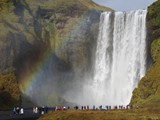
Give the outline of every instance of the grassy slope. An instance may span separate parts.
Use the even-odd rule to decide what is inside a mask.
[[[110,8],[106,8],[108,7],[101,6],[95,3],[91,0],[79,0],[83,5],[90,9],[95,9],[99,11],[112,11],[112,9]]]
[[[58,5],[62,4],[61,5],[63,4],[65,6],[69,6],[67,7],[74,5],[80,6],[84,6],[88,9],[91,10],[92,9],[100,11],[105,11],[112,10],[112,9],[105,7],[99,5],[95,3],[91,0],[54,0],[56,1],[51,0],[50,1],[55,4],[50,4],[50,5],[46,2],[44,2],[44,6],[48,7],[49,8],[54,8],[61,7]]]
[[[159,0],[156,2],[148,8],[147,22],[148,28],[149,33],[148,31],[149,36],[152,41],[151,48],[151,54],[154,61],[154,63],[150,69],[145,76],[146,77],[143,77],[138,86],[139,87],[134,90],[133,95],[131,100],[131,104],[138,105],[144,107],[159,108],[160,110],[160,0]]]
[[[84,8],[86,9],[84,10],[90,10],[105,11],[112,11],[112,9],[110,8],[106,8],[108,7],[101,6],[95,3],[91,0],[47,0],[49,1],[38,0],[32,1],[34,0],[26,0],[26,1],[33,9],[36,6],[40,6],[41,8],[50,9],[54,9],[58,11],[58,10],[62,9],[66,10],[71,7]]]
[[[135,89],[133,93],[133,98],[132,96],[131,104],[134,104],[140,106],[156,107],[154,108],[159,107],[160,109],[160,70],[159,72],[160,68],[160,56],[158,59],[157,57],[157,62],[155,63],[154,64],[150,69],[145,76],[140,82],[138,86],[139,87]]]
[[[120,110],[104,111],[75,111],[73,110],[65,111],[51,112],[41,117],[39,120],[139,120],[139,119],[143,120],[156,119],[160,119],[159,111],[152,111],[137,109],[133,110]]]

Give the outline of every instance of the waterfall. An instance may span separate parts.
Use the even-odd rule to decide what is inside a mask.
[[[123,12],[106,12],[102,13],[100,18],[99,33],[97,41],[97,47],[95,55],[94,75],[93,80],[93,92],[96,97],[95,100],[95,104],[100,105],[100,104],[105,105],[127,105],[130,101],[134,88],[138,86],[139,81],[144,75],[146,71],[146,60],[147,56],[146,51],[146,16],[147,10],[138,10],[136,11],[132,11],[127,13]]]

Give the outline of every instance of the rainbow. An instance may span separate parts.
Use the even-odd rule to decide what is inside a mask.
[[[34,70],[32,70],[24,71],[21,76],[22,76],[19,81],[20,81],[19,84],[20,89],[23,95],[24,94],[28,96],[30,96],[30,91],[32,91],[32,90],[36,84],[39,80],[39,76],[40,76],[42,71],[45,64],[49,63],[49,59],[50,61],[52,54],[53,56],[53,51],[60,52],[63,47],[64,46],[65,46],[67,42],[67,38],[69,35],[70,31],[74,30],[78,27],[76,26],[81,26],[84,22],[87,19],[83,17],[88,17],[85,14],[86,14],[85,12],[83,16],[82,18],[77,18],[77,19],[74,24],[68,25],[70,26],[65,29],[67,29],[67,33],[66,31],[63,37],[59,37],[59,39],[61,42],[53,48],[51,50],[47,51],[46,52],[43,56],[41,60],[34,65]]]

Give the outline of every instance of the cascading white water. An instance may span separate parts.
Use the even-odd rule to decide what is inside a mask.
[[[100,21],[99,34],[97,42],[97,48],[95,58],[94,79],[93,92],[96,97],[94,102],[98,105],[102,104],[103,105],[127,105],[130,101],[132,94],[132,92],[137,85],[139,81],[144,75],[146,71],[146,16],[147,10],[138,10],[136,11],[132,11],[128,13],[122,12],[117,12],[113,13],[109,12],[105,12],[101,14]]]

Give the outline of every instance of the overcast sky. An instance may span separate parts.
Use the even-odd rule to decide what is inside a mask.
[[[128,11],[140,9],[145,9],[155,1],[157,0],[92,0],[95,2],[101,5],[109,7],[117,11]]]

